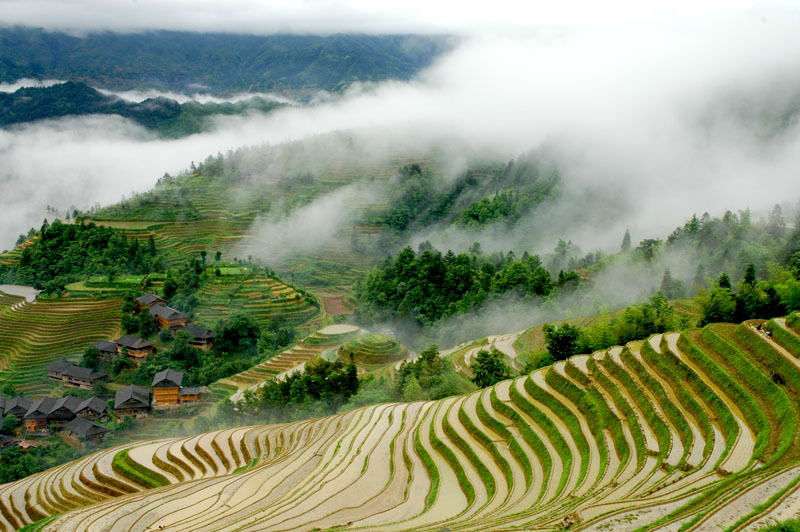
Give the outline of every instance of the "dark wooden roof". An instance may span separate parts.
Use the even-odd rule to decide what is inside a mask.
[[[167,306],[154,306],[149,309],[150,314],[155,317],[160,317],[167,320],[188,319],[188,316],[184,314],[177,310]]]
[[[101,352],[117,352],[117,347],[115,343],[103,340],[102,340],[92,344]]]
[[[108,375],[104,372],[90,368],[86,368],[68,363],[62,360],[56,360],[47,366],[47,371],[75,378],[89,380],[98,380],[107,376]]]
[[[114,339],[114,344],[129,348],[130,349],[145,349],[154,346],[153,342],[149,341],[133,335],[125,335],[115,340]]]
[[[164,303],[166,304],[166,300],[152,293],[148,293],[144,295],[136,298],[136,301],[142,305],[147,306],[157,302]]]
[[[107,402],[95,396],[93,396],[85,400],[80,403],[75,411],[76,414],[86,410],[92,411],[101,414],[107,411],[108,407]]]
[[[148,388],[132,384],[132,385],[117,391],[115,395],[114,409],[127,408],[131,408],[150,407],[150,391]]]
[[[203,390],[199,387],[185,387],[180,389],[179,394],[180,395],[199,395],[202,391]]]
[[[83,437],[88,437],[109,432],[110,430],[91,421],[77,417],[76,418],[65,424],[63,428],[68,431]]]
[[[63,409],[74,414],[78,409],[83,402],[83,400],[77,397],[69,395],[69,396],[64,397],[57,400],[56,403],[51,411],[51,413],[59,409]]]
[[[32,405],[33,401],[29,398],[21,396],[17,396],[7,400],[4,415],[13,414],[19,417],[23,417]]]
[[[202,340],[207,340],[214,339],[216,335],[214,331],[197,326],[193,325],[188,325],[177,329],[185,332],[195,339]]]
[[[56,403],[56,399],[48,397],[43,397],[34,401],[24,416],[24,419],[29,419],[46,418],[53,410]]]
[[[152,384],[152,387],[181,387],[183,377],[184,373],[182,371],[178,371],[168,368],[155,374]]]

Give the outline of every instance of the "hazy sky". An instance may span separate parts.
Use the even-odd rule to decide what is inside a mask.
[[[759,116],[791,104],[800,93],[800,7],[789,3],[681,2],[640,3],[514,2],[448,3],[413,1],[382,3],[311,1],[304,2],[104,1],[0,1],[0,21],[75,29],[172,28],[248,31],[445,31],[465,34],[463,43],[410,82],[389,82],[353,90],[340,99],[310,108],[288,108],[263,117],[223,119],[213,131],[175,141],[161,140],[119,117],[72,118],[29,125],[0,133],[0,196],[7,204],[0,214],[0,250],[11,246],[17,234],[41,223],[46,203],[62,208],[117,201],[122,194],[149,189],[164,172],[174,173],[211,154],[248,144],[275,143],[342,130],[370,130],[372,135],[424,144],[449,138],[471,147],[470,154],[491,153],[509,159],[547,142],[562,154],[565,184],[572,190],[605,190],[603,223],[592,219],[586,231],[552,235],[573,238],[586,251],[616,242],[627,226],[635,239],[660,236],[696,212],[767,207],[779,201],[795,202],[800,195],[800,128],[792,121],[776,136],[759,130]],[[568,217],[584,209],[588,197],[574,197]]]
[[[607,0],[603,2],[580,0],[497,0],[491,1],[367,0],[188,0],[0,0],[0,21],[10,24],[21,24],[62,29],[105,30],[180,29],[203,31],[226,31],[260,33],[285,32],[436,32],[473,33],[477,31],[528,31],[550,27],[640,23],[656,20],[661,22],[701,17],[713,17],[736,10],[762,8],[762,2],[735,0],[657,0],[644,2],[633,0]]]

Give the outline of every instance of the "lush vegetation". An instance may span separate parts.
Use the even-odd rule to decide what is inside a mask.
[[[676,311],[660,290],[649,301],[632,305],[626,308],[617,316],[608,320],[599,320],[584,328],[565,323],[558,325],[544,324],[544,330],[548,352],[557,360],[563,360],[578,353],[587,353],[617,345],[623,345],[631,341],[644,339],[654,334],[685,329],[691,325],[688,314]]]
[[[46,292],[62,292],[66,285],[95,274],[105,274],[111,279],[125,273],[146,274],[161,267],[154,244],[141,244],[137,239],[127,239],[124,234],[111,228],[88,223],[65,224],[57,220],[50,224],[45,220],[37,236],[22,250],[18,264],[10,265],[0,265],[0,281],[13,284],[29,285]]]
[[[409,79],[451,45],[449,39],[433,36],[387,35],[383,36],[336,34],[328,36],[308,35],[246,35],[161,31],[141,33],[120,33],[98,32],[79,37],[64,33],[21,27],[10,27],[0,30],[0,81],[10,82],[22,78],[53,79],[79,79],[100,87],[117,90],[153,88],[192,92],[197,85],[215,93],[229,93],[291,89],[341,90],[355,81],[380,81],[390,79]]]
[[[493,347],[489,350],[480,350],[477,354],[475,361],[470,367],[474,374],[472,381],[480,388],[488,387],[493,385],[512,376],[512,371],[505,362],[502,353]]]
[[[0,463],[0,483],[11,482],[77,458],[86,453],[82,450],[54,439],[45,446],[32,447],[26,450],[16,447],[4,451]]]
[[[251,112],[268,112],[283,105],[271,100],[255,97],[235,103],[207,103],[189,102],[181,104],[165,97],[152,98],[139,102],[132,102],[104,94],[80,82],[71,81],[47,87],[23,87],[12,93],[0,93],[0,127],[38,120],[80,115],[113,114],[128,118],[148,129],[153,130],[166,137],[177,138],[201,132],[207,129],[210,123],[207,119],[215,115],[236,115]]]
[[[547,169],[530,154],[526,154],[517,161],[471,169],[451,181],[443,183],[430,167],[414,164],[403,166],[397,173],[388,192],[390,210],[368,217],[367,224],[376,224],[391,231],[382,235],[383,239],[379,246],[386,249],[398,239],[392,237],[407,231],[424,228],[436,224],[452,224],[475,229],[501,222],[510,228],[523,216],[537,208],[540,204],[557,197],[559,177],[555,170]]]
[[[554,282],[537,255],[531,256],[526,253],[518,260],[512,252],[507,255],[500,253],[489,255],[470,253],[455,254],[451,251],[444,255],[428,245],[422,246],[417,254],[409,246],[400,251],[394,260],[387,258],[381,266],[368,272],[366,278],[356,286],[354,291],[361,304],[356,311],[356,318],[367,323],[392,318],[402,317],[409,318],[423,325],[430,325],[444,317],[465,312],[480,305],[491,295],[499,295],[514,291],[533,300],[550,295],[559,284]],[[568,284],[571,280],[562,275],[560,285]]]

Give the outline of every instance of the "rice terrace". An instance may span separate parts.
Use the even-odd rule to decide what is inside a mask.
[[[800,6],[774,0],[729,2],[436,2],[229,2],[4,0],[0,23],[0,531],[47,532],[267,531],[326,532],[800,532],[800,52]]]

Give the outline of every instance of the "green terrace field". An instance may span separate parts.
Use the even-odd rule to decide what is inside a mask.
[[[0,383],[10,383],[26,395],[46,395],[54,390],[48,381],[45,367],[53,360],[63,357],[76,362],[87,346],[95,341],[116,337],[120,331],[120,319],[122,300],[117,298],[95,299],[80,297],[65,298],[58,300],[41,300],[28,304],[24,299],[0,293]]]
[[[255,390],[268,379],[276,378],[287,372],[294,371],[321,356],[324,352],[335,350],[339,345],[362,332],[359,328],[348,325],[331,325],[317,331],[303,339],[294,346],[263,362],[245,371],[221,380],[214,384],[237,391],[231,398],[235,401],[241,398],[241,391],[248,388]]]
[[[379,370],[387,366],[393,366],[408,356],[409,352],[407,348],[395,340],[384,336],[369,333],[352,339],[341,346],[337,352],[338,358],[348,364],[351,360],[360,368],[367,372]]]
[[[789,348],[799,340],[795,317],[769,323],[771,337],[757,320],[738,325],[718,324],[682,333],[669,333],[590,354],[583,354],[471,394],[434,401],[367,406],[334,416],[286,424],[233,428],[187,437],[169,437],[124,444],[0,487],[0,527],[10,530],[53,516],[42,528],[53,531],[129,529],[212,530],[590,530],[598,531],[669,530],[753,530],[797,514],[800,484],[800,353]]]
[[[252,315],[260,325],[266,325],[272,320],[277,319],[288,325],[302,326],[321,316],[319,304],[316,300],[272,277],[261,275],[250,276],[235,268],[226,268],[226,272],[201,288],[197,293],[198,303],[195,310],[198,321],[210,327],[215,326],[218,321],[240,311],[245,311]]]

